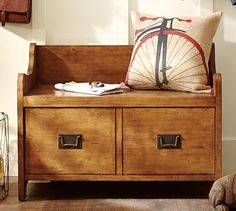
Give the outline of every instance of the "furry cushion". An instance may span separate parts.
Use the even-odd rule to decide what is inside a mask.
[[[209,195],[209,199],[211,203],[217,210],[222,211],[226,211],[230,209],[228,208],[236,208],[236,171],[235,173],[223,177],[215,181],[210,191]]]
[[[206,17],[161,17],[134,12],[131,15],[135,33],[135,42],[130,64],[126,78],[126,83],[133,88],[138,89],[156,89],[175,90],[195,92],[211,93],[211,88],[209,85],[209,79],[208,62],[213,38],[218,26],[222,13],[218,12]]]

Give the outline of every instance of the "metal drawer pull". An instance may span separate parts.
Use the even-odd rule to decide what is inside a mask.
[[[158,149],[181,149],[181,135],[179,134],[173,134],[171,135],[157,135],[157,141]]]
[[[58,137],[58,145],[59,149],[82,149],[82,134],[73,135],[71,134],[59,134]]]

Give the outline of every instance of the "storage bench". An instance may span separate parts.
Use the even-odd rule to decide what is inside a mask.
[[[213,44],[209,63],[211,84],[213,88],[212,94],[197,94],[173,91],[139,90],[134,90],[120,94],[101,96],[92,96],[76,93],[54,90],[54,83],[74,81],[80,82],[95,81],[101,81],[107,83],[118,83],[124,81],[131,55],[133,46],[53,46],[49,45],[41,46],[31,43],[28,73],[18,75],[18,140],[19,172],[19,199],[25,201],[27,181],[32,180],[109,181],[213,181],[221,176],[221,75],[215,72],[214,44]]]

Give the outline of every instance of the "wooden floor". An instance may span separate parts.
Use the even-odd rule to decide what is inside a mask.
[[[205,182],[131,182],[76,182],[30,182],[28,186],[28,194],[27,201],[23,202],[19,202],[17,196],[17,178],[11,178],[10,190],[9,195],[5,200],[1,201],[0,207],[0,211],[20,211],[24,210],[29,211],[35,210],[50,211],[78,211],[83,210],[100,211],[117,211],[121,210],[153,211],[157,210],[172,211],[206,211],[214,210],[209,203],[207,198],[209,190],[212,184]]]

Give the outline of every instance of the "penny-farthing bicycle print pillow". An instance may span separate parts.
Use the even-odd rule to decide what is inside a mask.
[[[134,30],[135,28],[135,43],[126,79],[126,84],[135,89],[152,89],[175,90],[200,93],[211,93],[212,88],[209,84],[209,79],[208,62],[213,39],[220,21],[222,13],[218,12],[206,17],[158,17],[150,15],[133,12],[131,14]]]

